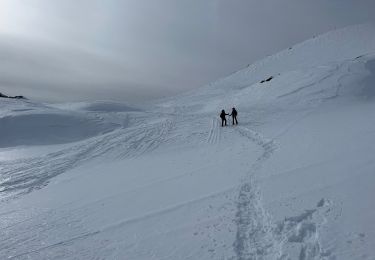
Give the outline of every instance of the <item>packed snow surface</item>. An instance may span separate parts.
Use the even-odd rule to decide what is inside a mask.
[[[375,209],[374,205],[375,189],[375,25],[360,25],[328,33],[292,47],[200,89],[149,105],[141,110],[117,103],[103,102],[50,105],[18,100],[0,100],[0,259],[239,259],[375,259]],[[218,116],[222,108],[229,111],[233,105],[239,112],[239,125],[233,126],[221,127]]]

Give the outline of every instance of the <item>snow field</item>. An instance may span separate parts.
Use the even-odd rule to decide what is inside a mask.
[[[258,62],[243,70],[195,91],[157,102],[142,110],[132,109],[125,105],[104,102],[57,105],[53,106],[29,103],[2,103],[0,122],[6,122],[9,128],[1,133],[9,136],[0,151],[0,226],[2,233],[0,240],[0,258],[9,259],[283,259],[374,259],[375,237],[374,220],[374,162],[375,120],[373,116],[375,87],[375,30],[373,25],[361,25],[338,30],[313,39]],[[217,114],[223,108],[229,111],[233,105],[238,109],[240,126],[221,127]],[[56,138],[26,138],[21,142],[22,133],[8,130],[22,126],[34,131],[66,138],[57,142]],[[48,125],[55,119],[77,129],[78,134],[61,133]],[[32,123],[41,114],[50,119],[42,129]],[[8,120],[16,117],[23,119],[11,124]],[[271,80],[259,83],[272,76]],[[38,151],[35,156],[29,151]]]

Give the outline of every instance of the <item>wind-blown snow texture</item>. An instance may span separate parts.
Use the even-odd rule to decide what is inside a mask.
[[[375,209],[373,199],[375,195],[375,116],[375,25],[362,25],[343,29],[320,36],[262,60],[234,74],[195,91],[161,101],[142,110],[111,102],[82,103],[51,106],[16,100],[1,100],[0,107],[0,259],[289,259],[375,259]],[[238,108],[240,125],[221,128],[217,114],[223,108],[229,110],[233,105]]]

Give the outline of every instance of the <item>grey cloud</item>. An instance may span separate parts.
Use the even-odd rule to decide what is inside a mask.
[[[104,98],[113,98],[113,93],[119,93],[122,88],[122,96],[117,98],[125,98],[130,95],[134,95],[134,92],[140,92],[137,96],[149,96],[149,86],[130,80],[135,77],[137,72],[114,60],[78,50],[64,48],[33,42],[15,38],[3,40],[0,36],[0,85],[4,92],[6,91],[11,94],[20,94],[39,99],[43,99],[47,96],[49,100],[60,101],[69,97],[70,100],[78,100],[87,99],[96,93],[97,99],[101,96]]]
[[[156,1],[140,0],[108,0],[104,1],[78,0],[53,1],[47,0],[2,0],[16,4],[13,11],[31,8],[36,12],[31,20],[18,21],[20,30],[14,29],[18,37],[0,36],[0,88],[19,94],[36,96],[45,99],[73,100],[84,99],[113,98],[136,101],[172,94],[200,86],[236,70],[263,57],[274,53],[315,35],[343,26],[375,20],[372,14],[375,4],[374,0],[312,0],[236,0],[232,1],[222,0],[203,1],[199,0],[160,0]]]

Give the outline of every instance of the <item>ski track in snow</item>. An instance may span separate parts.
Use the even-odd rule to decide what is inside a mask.
[[[1,168],[2,178],[0,181],[0,199],[5,199],[11,196],[28,193],[35,189],[38,189],[48,184],[49,180],[54,177],[82,164],[83,163],[96,158],[113,154],[117,158],[122,158],[137,157],[158,147],[163,141],[165,136],[173,126],[171,119],[165,119],[160,122],[144,126],[140,126],[131,128],[119,129],[101,136],[95,137],[68,148],[44,156],[13,161],[2,162]]]
[[[219,142],[220,138],[221,132],[219,128],[219,126],[220,124],[218,119],[216,118],[212,118],[212,122],[211,125],[207,139],[207,143],[210,144],[215,144]]]

